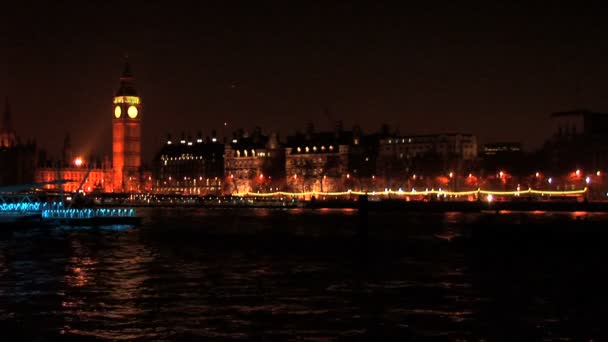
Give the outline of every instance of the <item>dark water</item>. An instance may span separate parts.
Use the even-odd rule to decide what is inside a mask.
[[[606,340],[608,309],[605,242],[562,244],[549,244],[542,241],[475,246],[445,241],[488,214],[454,214],[370,213],[369,240],[363,244],[354,236],[359,220],[355,211],[327,210],[189,210],[165,209],[144,211],[146,218],[141,228],[76,229],[64,227],[48,229],[4,230],[0,233],[0,331],[2,340],[106,339],[187,340],[204,338],[273,340],[300,339],[308,340],[349,339],[436,341],[493,341]],[[502,214],[498,215],[503,222],[524,221],[532,230],[537,223],[561,224],[583,219],[608,222],[607,214]]]

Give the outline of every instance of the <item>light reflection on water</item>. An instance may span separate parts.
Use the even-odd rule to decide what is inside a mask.
[[[487,214],[453,212],[444,214],[387,212],[382,214],[370,213],[370,240],[364,247],[355,239],[359,219],[356,212],[338,209],[308,210],[301,209],[223,210],[184,209],[180,210],[148,210],[142,227],[109,228],[60,228],[19,231],[0,236],[0,328],[29,339],[57,335],[117,339],[265,338],[285,339],[297,336],[316,339],[343,337],[385,340],[395,336],[420,340],[497,339],[513,334],[521,340],[568,337],[601,337],[603,325],[599,321],[605,307],[604,284],[598,281],[592,286],[575,280],[602,276],[601,258],[591,250],[542,250],[538,252],[512,247],[483,250],[469,248],[441,238],[450,234],[457,238],[467,226],[485,218]],[[589,213],[560,213],[548,216],[511,212],[490,216],[494,219],[522,222],[562,222],[584,217],[590,220],[604,220],[606,215]],[[582,312],[589,313],[580,319],[573,318]]]

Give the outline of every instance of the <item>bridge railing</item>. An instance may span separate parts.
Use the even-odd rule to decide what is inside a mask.
[[[100,208],[98,209],[51,209],[42,211],[42,218],[51,219],[88,219],[100,217],[135,217],[135,210],[131,208],[119,208],[115,209],[111,208]]]
[[[59,202],[50,202],[52,203],[44,202],[20,202],[18,203],[0,203],[0,213],[28,213],[35,212],[37,213],[45,210],[54,209],[59,209],[63,207],[63,204]]]

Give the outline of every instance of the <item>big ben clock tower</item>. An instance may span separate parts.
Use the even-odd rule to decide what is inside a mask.
[[[129,63],[127,60],[120,81],[120,86],[115,95],[113,101],[113,170],[114,174],[113,181],[113,187],[115,192],[136,192],[140,190],[140,182],[141,176],[140,172],[141,162],[141,114],[142,104],[134,85],[134,80]]]

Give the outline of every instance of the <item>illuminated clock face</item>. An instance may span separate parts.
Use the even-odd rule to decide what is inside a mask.
[[[130,106],[128,109],[128,116],[131,118],[136,118],[138,114],[138,109],[134,106]]]
[[[122,111],[120,106],[116,106],[114,112],[114,114],[116,118],[120,118],[121,116]]]

